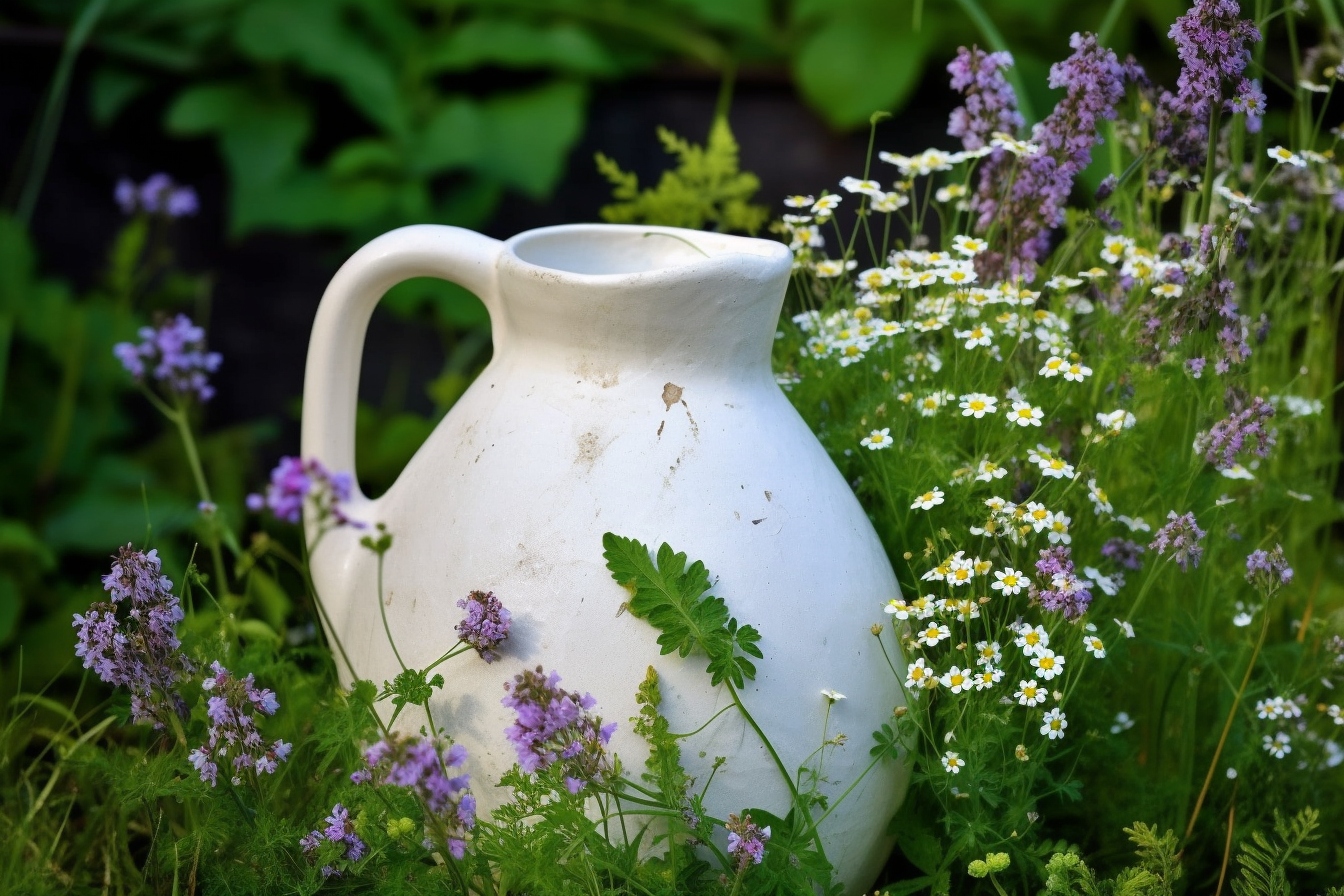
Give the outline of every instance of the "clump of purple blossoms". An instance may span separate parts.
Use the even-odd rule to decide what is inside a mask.
[[[1112,560],[1126,569],[1133,570],[1139,570],[1142,566],[1142,555],[1146,552],[1143,546],[1131,540],[1117,537],[1108,540],[1102,545],[1100,552],[1102,556]]]
[[[1073,620],[1082,616],[1087,610],[1093,598],[1091,592],[1086,586],[1088,580],[1079,579],[1076,574],[1070,548],[1061,545],[1038,552],[1040,557],[1035,564],[1040,580],[1049,582],[1049,588],[1041,588],[1033,583],[1031,587],[1033,598],[1047,611],[1062,612],[1067,620]]]
[[[1196,450],[1203,453],[1205,460],[1220,470],[1230,469],[1236,465],[1238,455],[1243,451],[1249,451],[1257,457],[1266,458],[1276,443],[1277,430],[1266,426],[1267,421],[1275,415],[1275,406],[1256,395],[1250,406],[1215,424],[1209,431],[1198,433],[1195,442]]]
[[[375,784],[410,788],[426,808],[427,849],[441,842],[455,859],[462,859],[465,853],[467,835],[475,826],[476,799],[469,791],[469,774],[449,777],[447,770],[461,767],[467,757],[466,749],[441,738],[420,736],[402,737],[394,733],[365,750],[365,758],[370,770],[368,776],[360,775],[356,782],[372,780]]]
[[[761,864],[765,853],[765,845],[771,838],[770,826],[760,827],[751,820],[750,814],[739,815],[731,814],[724,826],[728,833],[727,847],[729,855],[736,863],[736,870],[739,874],[745,870],[749,864]]]
[[[978,216],[976,228],[985,233],[996,218],[1013,223],[1009,229],[1013,242],[1003,259],[989,259],[984,263],[1003,268],[1015,276],[1032,277],[1037,262],[1048,252],[1051,231],[1064,222],[1065,208],[1075,177],[1089,164],[1093,147],[1100,142],[1097,129],[1102,120],[1116,118],[1116,106],[1123,97],[1128,70],[1109,49],[1100,46],[1093,34],[1075,33],[1070,39],[1073,55],[1050,68],[1049,87],[1066,89],[1066,93],[1048,117],[1034,127],[1032,138],[1039,150],[1023,159],[1020,165],[1000,151],[983,165],[977,192],[970,204]]]
[[[460,639],[474,648],[487,664],[500,658],[496,650],[508,637],[511,621],[511,614],[492,592],[473,591],[464,599],[457,602],[458,607],[466,610],[466,615],[455,628]]]
[[[1246,557],[1246,580],[1265,592],[1267,596],[1271,596],[1283,585],[1290,584],[1294,576],[1294,571],[1287,563],[1282,546],[1276,544],[1274,551],[1256,550]]]
[[[215,787],[220,765],[232,766],[231,780],[235,785],[240,784],[242,770],[251,769],[260,774],[274,774],[279,762],[287,759],[293,746],[282,740],[266,745],[256,727],[255,714],[274,715],[280,706],[273,690],[257,688],[252,673],[239,679],[217,661],[211,664],[211,673],[202,683],[203,690],[210,695],[207,702],[208,727],[206,744],[192,751],[188,758],[199,773],[202,781]]]
[[[1013,58],[1009,52],[986,52],[976,47],[960,47],[956,57],[946,68],[951,76],[951,88],[965,95],[965,104],[951,112],[947,133],[962,140],[964,148],[969,151],[979,150],[988,145],[993,133],[1000,132],[1015,134],[1025,123],[1017,107],[1017,99],[1002,70],[1013,66]]]
[[[1197,170],[1204,164],[1213,110],[1224,107],[1234,112],[1246,113],[1247,131],[1257,132],[1265,109],[1265,99],[1258,83],[1245,77],[1245,70],[1251,59],[1250,44],[1260,41],[1261,35],[1252,20],[1240,18],[1240,7],[1236,0],[1195,0],[1188,12],[1176,20],[1167,35],[1175,41],[1182,67],[1175,95],[1163,89],[1157,103],[1155,136],[1177,163]],[[1227,100],[1226,85],[1232,85],[1235,96]]]
[[[172,714],[185,719],[189,711],[178,691],[179,683],[195,671],[193,664],[181,651],[176,625],[184,618],[179,599],[172,592],[173,583],[161,573],[161,563],[155,549],[143,554],[128,545],[120,549],[109,574],[102,578],[104,590],[110,594],[110,600],[93,603],[86,614],[74,614],[73,625],[77,631],[76,656],[82,658],[84,668],[93,670],[106,683],[130,690],[132,717],[137,723],[150,722],[156,728],[163,728]]]
[[[606,748],[617,723],[602,724],[601,718],[592,712],[597,703],[590,693],[581,695],[558,688],[559,675],[553,672],[547,675],[540,665],[534,670],[526,670],[504,685],[506,695],[500,702],[515,711],[517,721],[505,731],[506,738],[514,745],[521,770],[530,774],[556,765],[570,793],[576,794],[592,783],[604,783],[612,771]]]
[[[299,841],[304,855],[310,862],[318,861],[325,843],[335,844],[335,848],[328,848],[327,855],[321,857],[326,862],[321,869],[323,877],[340,876],[340,870],[333,862],[340,860],[351,863],[359,861],[368,851],[367,845],[356,833],[349,817],[349,810],[338,802],[333,808],[331,814],[324,819],[325,827],[313,830]]]
[[[156,173],[138,186],[128,178],[120,178],[115,189],[114,196],[123,213],[130,214],[140,211],[151,214],[159,214],[172,218],[194,215],[200,210],[197,195],[192,187],[176,184],[170,176],[164,173]]]
[[[1179,515],[1173,510],[1168,513],[1168,523],[1158,530],[1153,540],[1148,547],[1164,556],[1170,551],[1183,572],[1192,564],[1197,568],[1204,549],[1199,543],[1208,533],[1198,527],[1194,513]]]
[[[172,392],[183,397],[194,395],[203,401],[209,400],[215,393],[207,378],[219,368],[223,357],[218,353],[205,351],[205,333],[185,315],[179,314],[157,327],[144,327],[139,330],[140,343],[121,342],[114,346],[114,354],[126,370],[139,381],[144,381],[147,370],[151,370],[154,379],[165,383]]]
[[[346,516],[341,504],[350,499],[353,481],[349,472],[331,472],[316,458],[283,457],[271,473],[271,480],[263,494],[255,493],[247,496],[246,503],[248,509],[257,512],[269,508],[277,519],[296,524],[300,522],[305,501],[312,501],[320,524],[333,519],[337,525],[350,525],[361,529],[365,525]]]

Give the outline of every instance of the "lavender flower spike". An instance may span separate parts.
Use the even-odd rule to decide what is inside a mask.
[[[218,353],[205,351],[205,332],[185,315],[180,314],[156,327],[140,328],[141,343],[122,342],[114,346],[114,354],[132,376],[142,381],[150,369],[154,379],[163,383],[179,397],[193,396],[207,402],[215,392],[207,377],[219,368],[223,357]]]
[[[602,724],[601,718],[592,712],[597,703],[590,694],[581,695],[558,688],[559,675],[553,672],[547,675],[539,665],[534,671],[526,670],[504,685],[507,694],[501,702],[516,712],[516,722],[505,731],[505,737],[515,746],[520,766],[524,772],[533,773],[556,765],[563,775],[566,788],[574,795],[592,783],[604,783],[613,770],[605,749],[617,723]]]
[[[275,693],[269,689],[257,689],[253,675],[239,679],[217,661],[211,664],[211,674],[204,679],[201,687],[208,694],[207,711],[209,725],[206,744],[193,751],[188,758],[206,783],[216,786],[220,765],[232,766],[231,781],[239,785],[244,770],[250,769],[259,774],[274,774],[279,762],[287,759],[293,745],[279,739],[267,747],[256,727],[256,714],[274,715],[279,706]]]
[[[443,843],[454,858],[461,859],[465,856],[467,834],[475,827],[476,798],[468,791],[469,776],[465,774],[449,777],[444,770],[460,767],[468,757],[465,748],[442,739],[419,736],[404,737],[394,734],[366,749],[365,758],[370,770],[368,779],[377,785],[407,787],[419,798],[426,808],[426,823],[432,842]]]
[[[338,525],[350,525],[361,529],[365,525],[348,517],[341,504],[350,500],[354,478],[347,472],[331,472],[316,458],[283,457],[271,473],[271,480],[264,493],[250,494],[246,500],[247,507],[254,512],[269,508],[277,519],[296,524],[301,521],[305,501],[312,501],[319,524],[332,520]]]
[[[186,719],[188,709],[177,688],[196,668],[181,651],[176,629],[183,616],[179,600],[172,592],[173,583],[163,575],[156,549],[144,554],[128,545],[121,549],[109,572],[101,581],[111,600],[94,603],[85,615],[75,614],[73,624],[77,631],[76,655],[106,683],[127,688],[132,694],[132,719],[161,728],[169,721],[170,713]]]
[[[368,847],[355,831],[349,817],[349,811],[340,803],[336,803],[328,817],[324,819],[325,827],[313,830],[299,841],[306,858],[311,862],[317,859],[324,843],[337,844],[336,848],[328,851],[332,861],[357,862],[367,853]],[[340,869],[329,860],[321,869],[323,877],[340,876]]]
[[[731,813],[724,827],[729,832],[727,845],[729,856],[736,861],[736,871],[740,874],[750,864],[761,864],[765,853],[765,844],[770,840],[771,830],[769,826],[761,827],[754,823],[748,813],[741,817]]]
[[[164,173],[156,173],[139,186],[127,178],[119,179],[113,195],[124,214],[132,214],[138,211],[175,218],[193,215],[199,211],[199,202],[193,187],[176,184],[170,176]]]
[[[1159,529],[1149,547],[1164,556],[1169,550],[1184,573],[1191,563],[1197,568],[1204,549],[1199,543],[1208,533],[1199,528],[1193,513],[1179,515],[1173,510],[1168,513],[1168,523]]]
[[[1294,576],[1294,570],[1288,565],[1281,545],[1276,545],[1273,551],[1255,550],[1246,558],[1246,580],[1265,591],[1267,596],[1271,596],[1283,585],[1290,584]]]
[[[1041,580],[1049,583],[1048,589],[1032,585],[1032,595],[1046,611],[1062,612],[1066,619],[1073,620],[1082,616],[1087,610],[1093,598],[1091,592],[1076,575],[1070,547],[1060,545],[1040,552],[1040,558],[1035,564]]]
[[[1258,458],[1265,458],[1276,443],[1277,430],[1266,425],[1267,421],[1276,414],[1274,405],[1255,395],[1250,406],[1217,423],[1209,431],[1198,433],[1195,442],[1196,450],[1203,453],[1205,460],[1220,470],[1230,469],[1236,465],[1238,454],[1247,449]]]
[[[965,104],[951,112],[947,134],[961,139],[965,150],[974,151],[986,147],[995,131],[1015,134],[1024,126],[1024,120],[1017,108],[1017,97],[1001,71],[1013,66],[1013,57],[1007,52],[986,53],[977,47],[960,47],[956,56],[946,69],[951,75],[951,88],[965,95]]]
[[[488,664],[500,658],[496,650],[508,637],[512,616],[492,592],[473,591],[464,599],[455,604],[466,611],[466,615],[455,629],[461,640],[471,645]]]

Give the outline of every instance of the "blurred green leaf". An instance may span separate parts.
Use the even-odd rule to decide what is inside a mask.
[[[33,560],[40,569],[49,570],[55,567],[56,561],[54,553],[37,535],[26,522],[15,519],[0,519],[0,556],[7,555],[11,557],[24,557]]]
[[[409,169],[412,174],[422,176],[434,174],[452,168],[474,165],[482,159],[486,123],[477,102],[463,97],[452,97],[438,107],[430,116],[423,130],[418,134],[410,154]]]
[[[452,31],[448,38],[427,58],[426,65],[430,71],[460,71],[491,65],[509,68],[552,68],[574,74],[604,77],[617,75],[621,68],[599,41],[587,30],[569,22],[537,23],[522,21],[515,18],[479,17],[470,20]]]
[[[720,0],[671,0],[672,5],[683,7],[692,13],[696,19],[705,23],[745,34],[760,40],[767,40],[773,31],[773,25],[770,0],[735,0],[731,3]]]
[[[342,5],[331,0],[270,0],[250,5],[239,19],[235,35],[237,46],[247,55],[263,61],[293,60],[311,74],[328,78],[340,85],[350,102],[370,120],[392,134],[404,134],[408,128],[408,117],[396,79],[396,68],[392,61],[378,54],[368,39],[355,31],[350,22],[342,17]]]
[[[388,141],[381,138],[364,138],[345,143],[335,151],[327,161],[326,170],[335,178],[349,178],[367,174],[394,175],[400,171],[402,164],[401,153]]]
[[[286,620],[293,606],[293,602],[283,588],[264,570],[254,567],[248,577],[248,587],[253,609],[266,620],[272,629],[279,631],[285,627]]]
[[[91,78],[89,89],[90,113],[97,124],[105,126],[114,120],[127,105],[138,96],[142,95],[152,84],[151,79],[144,75],[124,68],[113,66],[103,66],[96,70]]]
[[[563,171],[570,151],[581,135],[587,91],[583,85],[569,82],[558,82],[529,91],[494,97],[482,104],[484,134],[480,170],[505,184],[516,188],[530,199],[541,199],[554,187]]]
[[[17,311],[26,302],[35,267],[35,256],[26,228],[7,213],[0,211],[0,313]]]
[[[927,52],[934,41],[934,23],[927,17],[920,32],[912,30],[910,10],[902,5],[871,1],[823,7],[827,13],[803,24],[803,42],[793,61],[793,72],[803,96],[829,123],[838,128],[851,128],[866,122],[874,111],[891,111],[904,103],[924,72]]]
[[[108,554],[119,544],[143,541],[148,521],[157,537],[179,530],[196,518],[195,502],[160,484],[158,474],[126,457],[106,456],[98,459],[88,473],[83,490],[74,495],[50,516],[42,528],[42,538],[56,552],[76,551],[95,555]],[[146,494],[148,502],[148,520],[146,516]]]
[[[22,609],[23,601],[17,585],[8,574],[0,573],[0,644],[6,643],[14,633]]]

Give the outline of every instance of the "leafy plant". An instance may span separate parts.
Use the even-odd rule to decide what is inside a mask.
[[[738,148],[725,117],[714,118],[706,145],[699,148],[660,126],[657,136],[667,152],[677,158],[677,167],[663,172],[656,187],[640,190],[635,173],[622,171],[616,162],[601,153],[596,154],[597,169],[613,184],[613,196],[619,201],[601,208],[602,219],[612,223],[651,223],[695,229],[711,228],[720,231],[745,231],[754,235],[764,224],[769,214],[768,207],[749,203],[761,185],[755,175],[739,171]]]
[[[699,560],[687,565],[687,555],[676,552],[664,542],[657,551],[656,564],[650,560],[649,549],[636,540],[607,533],[603,536],[604,556],[615,580],[633,595],[627,605],[632,614],[647,621],[661,632],[657,640],[662,654],[677,653],[684,658],[696,649],[710,658],[706,670],[714,687],[726,681],[739,688],[756,674],[755,666],[746,656],[761,658],[759,633],[751,625],[741,625],[731,616],[722,598],[704,595],[709,588],[709,573]]]
[[[1290,819],[1285,819],[1275,812],[1273,824],[1274,840],[1257,829],[1243,842],[1237,856],[1237,861],[1241,869],[1240,878],[1231,882],[1232,891],[1237,896],[1287,896],[1294,891],[1287,876],[1290,870],[1310,870],[1318,863],[1310,857],[1320,849],[1312,844],[1321,836],[1316,832],[1320,825],[1319,812],[1311,807],[1304,807]]]

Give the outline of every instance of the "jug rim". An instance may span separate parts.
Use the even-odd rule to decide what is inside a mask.
[[[681,279],[698,271],[730,268],[745,275],[755,269],[764,275],[792,270],[793,252],[784,244],[774,240],[659,225],[583,223],[548,226],[527,230],[503,242],[499,259],[538,277],[555,277],[598,285],[628,282],[632,279]],[[662,236],[669,238],[648,247],[647,255],[659,254],[664,261],[654,264],[634,262],[628,251],[612,250],[612,236],[647,238]],[[605,256],[593,248],[610,250]],[[600,270],[615,265],[622,269]],[[626,246],[637,245],[626,239]]]

